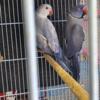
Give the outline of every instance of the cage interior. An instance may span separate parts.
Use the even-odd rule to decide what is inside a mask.
[[[28,70],[26,53],[25,52],[26,48],[24,42],[24,32],[23,27],[24,23],[23,18],[23,0],[0,0],[1,6],[0,28],[0,50],[2,57],[3,55],[3,60],[0,64],[0,93],[4,95],[0,95],[0,98],[4,98],[7,92],[10,91],[17,91],[16,93],[12,93],[10,94],[15,95],[16,99],[18,99],[22,97],[25,99],[29,92],[28,91],[27,70]],[[40,93],[40,100],[72,100],[77,99],[71,91],[69,87],[67,87],[58,75],[53,69],[49,63],[43,58],[43,54],[37,52],[38,54],[37,58],[38,60],[38,81]],[[35,0],[35,11],[39,6],[40,4],[47,3],[51,5],[52,5],[54,13],[54,14],[50,19],[54,25],[56,29],[60,43],[61,47],[63,47],[63,39],[65,35],[64,31],[66,22],[67,22],[68,13],[72,7],[77,6],[75,5],[79,4],[80,0]],[[88,64],[88,60],[86,59],[83,61],[80,60],[81,74],[80,72],[81,79],[81,83],[85,89],[86,88],[88,91],[89,77]],[[88,45],[87,41],[84,45],[88,48],[87,43]]]

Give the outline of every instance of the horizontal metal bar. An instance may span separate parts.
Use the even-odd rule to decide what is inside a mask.
[[[18,58],[16,59],[12,59],[0,60],[0,62],[8,62],[15,61],[28,60],[28,58]],[[35,57],[38,58],[45,58],[42,56],[38,56],[40,57]]]
[[[20,24],[24,24],[24,22],[14,22],[10,23],[0,23],[0,26],[7,25],[15,25]]]
[[[16,96],[20,95],[29,94],[29,92],[25,92],[21,93],[17,93],[9,95],[0,96],[0,98],[10,96]]]
[[[0,23],[0,26],[3,25],[1,26],[6,25],[15,25],[20,24],[24,24],[24,22],[14,22],[8,23],[10,22],[7,23],[3,22],[5,23]],[[65,22],[69,20],[67,20],[50,20],[53,22]]]

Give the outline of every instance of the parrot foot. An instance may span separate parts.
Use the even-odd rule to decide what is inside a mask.
[[[44,53],[42,50],[38,49],[37,48],[37,52],[42,53]]]

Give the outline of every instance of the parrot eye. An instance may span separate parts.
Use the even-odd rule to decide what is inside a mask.
[[[47,9],[48,9],[47,5],[46,8]]]

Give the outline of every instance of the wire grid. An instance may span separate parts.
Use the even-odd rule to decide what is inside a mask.
[[[5,98],[6,95],[16,95],[16,100],[21,100],[22,95],[25,99],[25,94],[27,94],[27,74],[26,76],[27,70],[26,71],[27,67],[26,62],[27,60],[25,54],[24,42],[23,29],[22,13],[21,4],[22,6],[22,1],[20,0],[0,0],[1,9],[0,24],[0,50],[1,54],[4,58],[4,59],[0,65],[0,100]],[[6,99],[8,98],[7,96]],[[11,98],[9,99],[11,100]]]
[[[42,95],[44,94],[45,97],[48,97],[48,99],[53,100],[75,100],[76,98],[73,93],[72,93],[68,87],[66,88],[65,84],[63,82],[59,77],[57,74],[45,60],[45,58],[44,60],[42,57],[41,62],[39,66],[40,71],[41,70],[40,80],[43,79],[41,84],[41,82],[40,81],[40,86],[42,86],[42,90],[44,91]],[[37,8],[40,4],[47,3],[52,5],[53,7],[54,15],[51,17],[50,18],[52,21],[55,27],[58,34],[58,37],[61,45],[63,48],[63,39],[65,35],[64,33],[65,25],[68,19],[67,20],[68,10],[69,12],[71,8],[76,5],[80,3],[80,1],[78,0],[35,0],[35,8]],[[89,68],[88,59],[84,59],[82,62],[80,59],[80,64],[81,70],[80,74],[81,80],[80,80],[82,85],[85,89],[89,90]],[[87,21],[86,21],[82,23],[85,31],[86,37],[88,37],[87,33],[88,29],[87,25]],[[87,46],[88,44],[88,38],[86,38],[86,42],[85,42],[84,46],[89,47]],[[40,53],[39,56],[42,56]],[[46,90],[46,94],[45,92]]]
[[[15,95],[16,99],[17,100],[26,99],[29,92],[28,92],[27,88],[28,84],[27,79],[27,72],[28,68],[27,63],[27,58],[25,52],[24,40],[23,25],[24,24],[23,19],[23,13],[22,4],[23,0],[2,0],[0,1],[1,5],[1,9],[0,28],[0,51],[4,59],[0,65],[0,100],[3,98],[5,98],[7,94],[10,95]],[[65,86],[65,85],[62,80],[61,80],[57,74],[43,57],[44,56],[40,53],[39,52],[37,57],[38,61],[38,69],[39,71],[38,76],[39,82],[40,96],[40,100],[75,100],[76,98],[69,88]],[[52,21],[57,31],[60,42],[62,47],[63,47],[63,45],[62,40],[63,42],[65,24],[67,20],[67,17],[68,13],[67,13],[71,8],[79,3],[79,0],[35,0],[35,8],[37,8],[40,4],[47,3],[51,4],[53,6],[54,10],[54,16],[49,18],[52,20]],[[87,88],[88,74],[89,74],[88,69],[88,62],[86,61],[80,63],[82,69],[81,74],[81,81],[83,85]],[[8,93],[9,91],[13,91],[12,93]],[[83,71],[84,69],[84,73]]]

